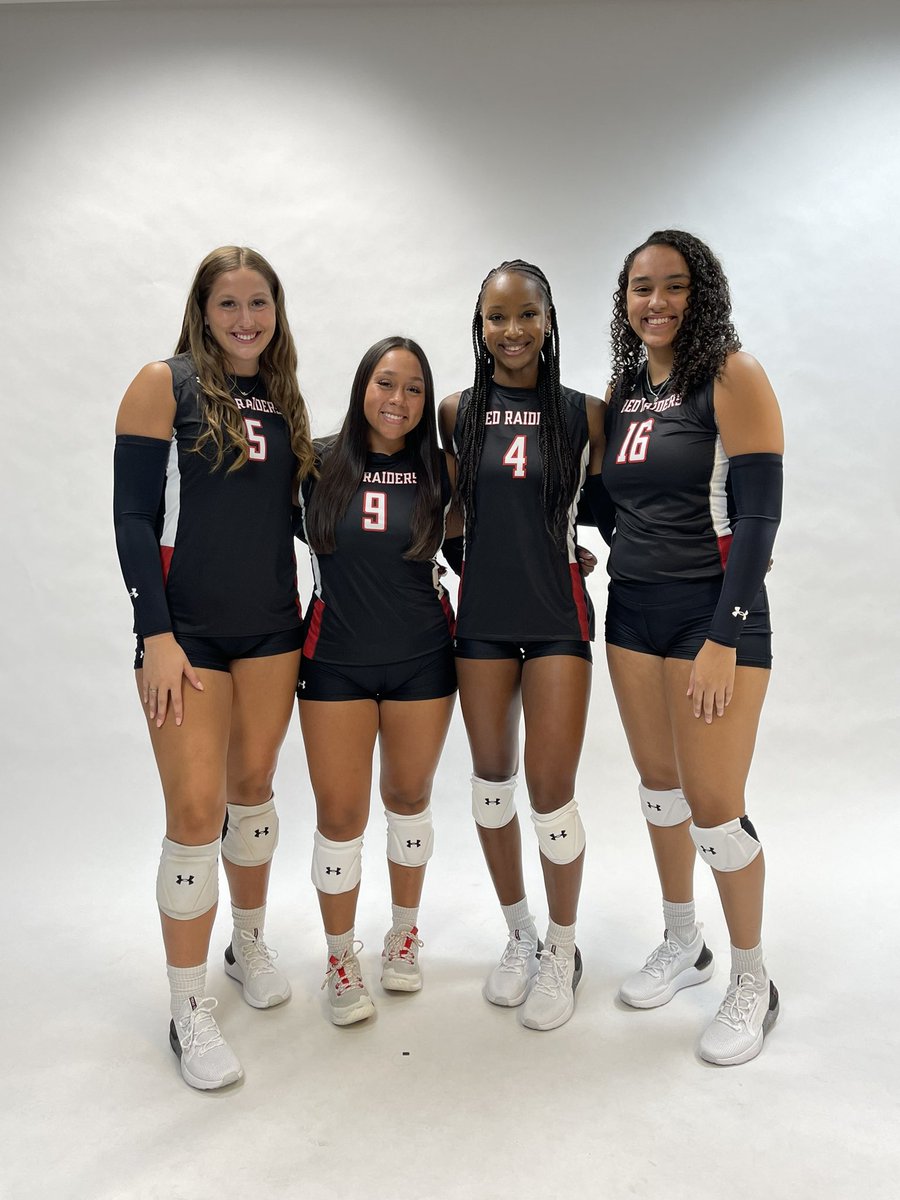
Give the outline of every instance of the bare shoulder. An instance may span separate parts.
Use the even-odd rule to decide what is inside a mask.
[[[440,402],[438,409],[438,420],[442,441],[446,450],[452,453],[452,442],[457,416],[461,392],[457,391],[443,398]]]
[[[728,356],[721,373],[714,386],[714,408],[726,453],[732,454],[763,452],[783,453],[783,429],[778,402],[771,384],[761,364],[750,354],[740,351]]]
[[[159,438],[167,440],[171,438],[176,405],[173,389],[172,369],[162,361],[147,364],[139,372],[127,389],[119,407],[116,423],[116,433]]]
[[[590,449],[590,458],[588,468],[589,474],[597,473],[600,469],[605,448],[605,436],[604,429],[607,404],[605,400],[600,400],[597,396],[586,395],[585,399]]]

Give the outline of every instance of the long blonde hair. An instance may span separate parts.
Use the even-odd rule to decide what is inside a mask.
[[[206,425],[197,444],[198,450],[211,443],[214,449],[213,469],[221,466],[227,448],[238,451],[228,472],[241,468],[249,459],[249,446],[242,417],[227,385],[231,372],[224,354],[206,324],[206,304],[216,280],[224,273],[241,268],[257,271],[265,280],[273,296],[276,318],[275,333],[260,357],[259,369],[266,386],[267,396],[279,409],[287,424],[291,446],[297,461],[297,479],[302,478],[314,469],[314,458],[307,409],[297,381],[297,354],[286,316],[283,288],[271,265],[257,252],[247,247],[224,246],[211,251],[198,267],[186,304],[181,332],[175,354],[189,354],[195,365],[200,384]]]

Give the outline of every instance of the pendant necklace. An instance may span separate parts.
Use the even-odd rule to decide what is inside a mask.
[[[258,370],[253,378],[251,385],[248,390],[244,390],[239,384],[236,376],[230,376],[231,382],[235,390],[246,400],[251,397],[260,380],[260,372]]]

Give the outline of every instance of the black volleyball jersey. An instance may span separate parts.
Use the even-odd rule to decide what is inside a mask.
[[[603,481],[616,507],[616,523],[608,564],[609,574],[616,581],[651,582],[722,577],[732,536],[733,508],[729,477],[729,461],[721,444],[713,404],[713,380],[686,397],[663,391],[655,396],[648,388],[645,366],[640,372],[633,396],[609,404],[606,417],[606,447],[602,470]]]
[[[542,494],[543,468],[539,439],[541,408],[536,390],[492,386],[486,405],[484,439],[475,486],[475,524],[465,532],[463,569],[460,584],[456,633],[460,638],[495,641],[593,640],[594,613],[575,553],[575,512],[589,457],[589,436],[584,393],[562,388],[567,433],[578,469],[578,485],[570,507],[566,550],[557,548],[546,527]],[[453,441],[458,454],[462,419],[472,392],[466,389],[460,397]]]
[[[331,663],[364,666],[406,661],[449,645],[454,617],[450,601],[439,579],[439,568],[435,560],[414,561],[402,558],[410,543],[411,518],[417,493],[417,466],[404,450],[392,455],[368,453],[362,481],[335,529],[335,551],[329,555],[310,552],[314,582],[314,596],[306,616],[303,654],[308,658]],[[307,478],[301,487],[300,502],[304,533],[316,481]],[[450,505],[451,489],[444,458],[441,454],[441,486],[444,514]]]
[[[172,371],[176,410],[160,517],[160,550],[166,594],[174,632],[205,636],[241,637],[276,632],[298,626],[300,619],[292,529],[292,486],[296,464],[285,420],[273,402],[267,399],[262,380],[246,398],[235,388],[235,399],[243,417],[250,450],[249,460],[235,472],[226,472],[236,453],[227,449],[221,467],[211,470],[214,449],[208,445],[199,452],[194,449],[205,424],[196,368],[187,354],[165,360]]]

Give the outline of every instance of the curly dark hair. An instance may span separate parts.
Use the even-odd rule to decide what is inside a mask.
[[[543,272],[532,264],[519,259],[504,262],[489,272],[480,286],[472,322],[472,339],[475,358],[475,376],[470,398],[461,422],[458,458],[459,470],[457,488],[466,522],[471,531],[475,524],[475,483],[483,447],[486,406],[493,376],[494,360],[484,343],[481,305],[484,292],[489,282],[501,274],[519,274],[535,282],[543,294],[550,316],[550,333],[541,349],[538,370],[537,389],[542,416],[539,432],[539,443],[543,465],[543,499],[546,527],[555,543],[562,548],[566,545],[570,507],[578,485],[578,470],[567,433],[560,378],[559,335],[556,312],[549,283]]]
[[[729,354],[740,349],[741,343],[731,321],[731,302],[728,282],[719,260],[707,245],[691,234],[677,230],[662,230],[653,233],[626,257],[613,298],[613,315],[611,323],[612,367],[611,389],[613,402],[632,393],[645,358],[643,343],[627,321],[627,291],[629,274],[636,256],[652,245],[670,246],[681,254],[687,264],[690,277],[690,293],[683,322],[674,340],[674,361],[670,379],[670,391],[684,395],[719,375]]]

